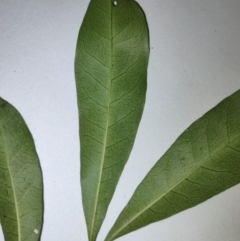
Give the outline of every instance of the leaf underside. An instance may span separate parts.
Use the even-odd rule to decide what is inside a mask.
[[[133,0],[91,0],[80,30],[77,44],[75,62],[75,74],[77,90],[80,125],[81,169],[81,181],[83,204],[88,231],[89,240],[94,241],[100,228],[106,214],[107,208],[112,197],[118,180],[131,151],[142,114],[145,101],[146,89],[147,68],[149,53],[148,30],[145,15],[137,3]]]
[[[43,198],[42,175],[38,158],[32,137],[23,119],[16,109],[0,97],[0,219],[3,231],[5,241],[35,241],[39,240],[42,226],[43,206]]]
[[[239,90],[221,102],[216,106],[195,122],[183,133],[179,137],[150,171],[138,187],[130,200],[119,216],[109,233],[105,241],[109,241],[145,226],[151,223],[164,219],[184,210],[194,206],[235,185],[240,182],[240,90]]]

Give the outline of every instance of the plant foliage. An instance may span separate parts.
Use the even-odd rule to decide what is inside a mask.
[[[113,195],[118,180],[131,151],[142,114],[145,101],[147,70],[149,53],[148,30],[145,15],[137,3],[133,0],[122,0],[118,1],[102,0],[91,0],[81,27],[77,43],[75,62],[75,72],[78,101],[80,124],[81,166],[81,182],[83,203],[88,232],[89,240],[94,241],[105,216],[110,201]]]
[[[35,148],[33,139],[23,119],[16,109],[0,97],[0,219],[5,239],[5,241],[35,241],[39,240],[42,226],[43,212],[43,196],[42,175],[38,157]]]
[[[105,241],[110,241],[151,223],[164,219],[184,210],[192,207],[237,184],[240,183],[240,90],[238,90],[204,115],[185,130],[149,172],[138,187],[130,200],[118,218],[108,235]]]

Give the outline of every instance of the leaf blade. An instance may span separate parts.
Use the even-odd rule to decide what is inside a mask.
[[[149,54],[148,31],[146,20],[142,11],[135,1],[119,0],[115,6],[114,1],[104,0],[92,0],[90,3],[79,33],[75,61],[75,74],[78,98],[78,102],[80,125],[81,167],[81,182],[83,202],[85,217],[87,223],[89,240],[95,240],[106,213],[107,208],[111,199],[120,175],[131,151],[141,117],[145,100],[147,67]]]
[[[0,98],[0,218],[4,236],[6,241],[22,241],[39,240],[42,226],[43,211],[42,176],[39,162],[32,137],[23,119],[16,109],[7,102]]]
[[[154,222],[164,219],[198,204],[239,183],[240,181],[240,90],[221,102],[215,107],[195,122],[182,134],[159,160],[150,171],[139,185],[128,203],[121,213],[107,236],[106,241],[109,241]]]

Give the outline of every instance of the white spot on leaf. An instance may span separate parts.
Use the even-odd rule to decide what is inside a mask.
[[[36,229],[34,229],[34,233],[37,234],[38,234],[39,231]]]
[[[112,3],[116,6],[118,3],[119,2],[115,1]]]

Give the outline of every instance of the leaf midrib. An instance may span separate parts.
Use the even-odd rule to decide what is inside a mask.
[[[120,229],[113,233],[110,237],[110,239],[106,239],[106,241],[108,240],[112,240],[112,238],[116,237],[116,235],[122,231],[127,226],[131,223],[137,218],[141,215],[147,210],[154,205],[161,199],[166,195],[176,188],[176,187],[190,176],[196,171],[200,168],[207,162],[209,161],[209,158],[215,156],[215,154],[220,152],[231,146],[228,145],[231,143],[233,143],[239,139],[240,135],[239,135],[232,140],[234,141],[230,141],[225,145],[221,148],[215,151],[212,155],[210,154],[206,160],[202,162],[187,175],[178,182],[170,189],[166,192],[164,193],[158,198],[152,202],[145,208],[140,212],[132,218],[124,225]]]
[[[21,234],[19,226],[20,220],[18,206],[17,204],[16,193],[13,182],[13,178],[10,167],[9,160],[7,153],[7,150],[5,142],[4,136],[0,127],[0,136],[2,140],[3,147],[5,155],[6,162],[7,164],[10,177],[11,184],[13,193],[14,200],[14,204],[16,211],[17,224],[18,234],[18,241],[22,240],[21,239]]]
[[[113,27],[112,20],[113,22],[112,9],[113,7],[111,3],[111,13],[110,11],[111,17],[111,45],[110,64],[110,80],[108,94],[108,98],[107,115],[107,119],[105,129],[106,130],[104,138],[103,149],[103,153],[101,161],[100,169],[100,173],[98,182],[97,191],[96,201],[95,201],[93,217],[90,235],[91,239],[92,241],[93,239],[94,231],[94,227],[96,219],[97,206],[98,202],[100,189],[102,176],[103,174],[103,169],[105,157],[107,142],[109,126],[109,121],[110,105],[111,95],[112,77],[112,64],[113,46]]]

